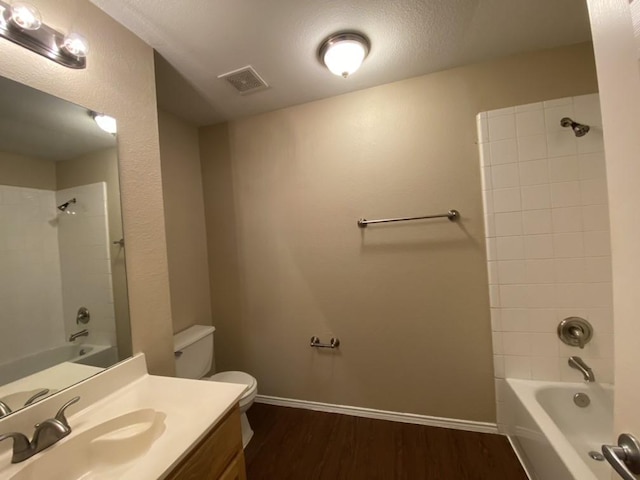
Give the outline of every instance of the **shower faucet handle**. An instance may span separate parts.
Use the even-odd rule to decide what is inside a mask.
[[[593,328],[588,321],[580,317],[567,317],[560,322],[557,329],[557,334],[561,341],[570,346],[576,346],[582,349],[592,339],[593,333]]]

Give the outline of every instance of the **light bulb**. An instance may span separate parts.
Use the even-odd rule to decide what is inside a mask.
[[[101,129],[108,133],[113,134],[117,134],[117,123],[115,118],[102,114],[94,114],[94,119],[95,121]]]
[[[89,45],[87,39],[81,35],[77,33],[70,33],[65,36],[62,47],[66,52],[74,56],[79,57],[86,57],[89,50]]]
[[[346,78],[358,70],[369,51],[369,44],[367,39],[360,35],[355,33],[345,33],[335,35],[326,40],[321,47],[320,52],[320,57],[329,70],[336,75]]]
[[[36,30],[41,27],[42,21],[40,13],[36,7],[24,2],[16,2],[11,5],[11,15],[10,19],[12,23],[21,29],[26,30]]]

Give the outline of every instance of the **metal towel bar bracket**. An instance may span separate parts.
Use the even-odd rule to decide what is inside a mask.
[[[439,214],[426,216],[410,217],[403,217],[382,219],[372,220],[367,220],[363,218],[359,219],[357,223],[358,227],[362,228],[366,228],[370,224],[386,223],[406,221],[420,220],[440,218],[447,218],[451,221],[457,221],[460,217],[460,212],[454,209],[450,209],[447,213],[443,214]]]
[[[330,339],[330,343],[328,344],[321,343],[320,339],[316,336],[312,336],[310,340],[310,345],[311,347],[322,348],[327,348],[334,349],[339,347],[340,343],[339,339],[337,338],[332,338]]]

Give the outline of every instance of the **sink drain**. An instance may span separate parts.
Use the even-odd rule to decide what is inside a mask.
[[[604,461],[605,459],[603,455],[599,452],[595,451],[591,451],[587,454],[589,455],[591,459],[598,461]]]

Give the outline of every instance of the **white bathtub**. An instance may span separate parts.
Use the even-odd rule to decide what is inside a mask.
[[[595,384],[548,382],[512,379],[507,379],[506,406],[505,418],[508,424],[507,431],[515,448],[531,478],[535,480],[610,480],[612,470],[607,462],[601,462],[591,459],[588,454],[591,451],[600,452],[602,443],[613,443],[613,388],[607,385]],[[578,407],[573,400],[574,395],[580,392],[589,396],[591,403],[585,408]]]
[[[108,353],[109,357],[113,347],[96,345],[78,345],[68,344],[33,354],[0,365],[0,385],[4,385],[19,379],[25,377],[63,362],[73,362],[91,365],[90,358],[100,359]],[[116,359],[110,364],[117,363],[117,352],[115,355]],[[103,365],[93,365],[101,367]]]

